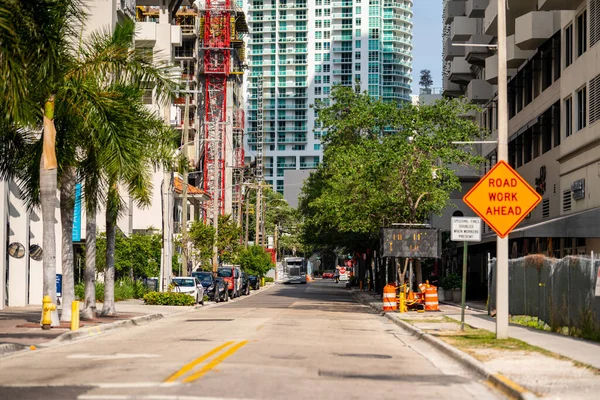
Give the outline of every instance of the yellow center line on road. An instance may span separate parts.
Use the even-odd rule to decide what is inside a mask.
[[[174,382],[179,378],[187,373],[195,367],[195,366],[209,358],[220,351],[234,343],[234,341],[229,341],[224,344],[217,347],[201,356],[189,363],[185,365],[180,369],[163,381],[169,383]]]
[[[231,348],[224,353],[213,360],[197,372],[184,379],[182,383],[189,383],[194,381],[200,378],[210,371],[228,357],[232,355],[242,347],[248,343],[248,341],[242,341]]]

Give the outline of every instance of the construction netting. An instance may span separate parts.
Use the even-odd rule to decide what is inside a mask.
[[[509,261],[509,314],[514,315],[526,315],[536,317],[543,321],[556,331],[567,328],[571,334],[583,337],[594,338],[600,338],[600,297],[595,296],[596,282],[600,265],[600,259],[593,259],[583,256],[569,256],[562,259],[549,258],[539,255],[532,255],[522,258],[514,259]],[[496,288],[495,275],[496,261],[492,260],[490,275],[491,279],[490,292],[490,309],[495,309],[496,299],[495,286]]]

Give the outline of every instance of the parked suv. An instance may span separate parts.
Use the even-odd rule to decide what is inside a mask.
[[[248,275],[244,272],[242,272],[241,277],[241,293],[244,295],[249,295],[250,293],[250,283]]]
[[[241,295],[241,271],[238,267],[230,265],[225,265],[217,269],[217,276],[223,278],[228,285],[229,297],[233,298],[237,297]]]
[[[256,275],[249,275],[248,280],[249,278],[249,285],[252,289],[257,290],[260,288],[260,280],[258,276]]]

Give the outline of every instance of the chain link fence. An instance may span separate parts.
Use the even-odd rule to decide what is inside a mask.
[[[595,289],[600,260],[579,256],[569,256],[562,259],[547,258],[541,255],[532,255],[509,261],[509,314],[514,315],[524,315],[536,317],[550,326],[553,331],[568,330],[569,334],[580,337],[600,341],[600,297],[595,297]],[[496,260],[492,259],[490,274],[490,309],[495,309],[496,300],[495,281]]]

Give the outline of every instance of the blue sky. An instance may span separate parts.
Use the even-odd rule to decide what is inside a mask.
[[[442,0],[414,0],[413,11],[414,15],[413,38],[413,71],[412,94],[419,94],[419,85],[420,71],[423,69],[430,69],[434,84],[433,87],[441,87],[442,51]]]

